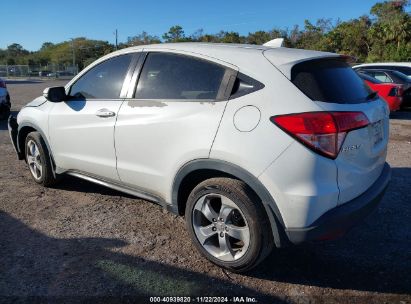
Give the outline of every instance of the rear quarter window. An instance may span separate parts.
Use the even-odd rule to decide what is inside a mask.
[[[291,79],[295,86],[301,90],[308,97],[313,100],[318,101],[334,103],[351,104],[367,102],[367,98],[371,92],[369,88],[351,67],[342,59],[333,59],[319,59],[306,61],[295,65],[292,69],[291,74]]]

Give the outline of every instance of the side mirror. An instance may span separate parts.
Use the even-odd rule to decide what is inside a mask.
[[[51,102],[55,102],[55,103],[64,101],[68,98],[66,94],[65,89],[64,87],[49,87],[51,88],[46,88],[43,92],[43,96],[48,100]]]

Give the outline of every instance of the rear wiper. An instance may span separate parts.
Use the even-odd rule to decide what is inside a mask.
[[[375,91],[371,92],[368,96],[367,94],[366,100],[370,100],[374,99],[377,95],[377,91]]]

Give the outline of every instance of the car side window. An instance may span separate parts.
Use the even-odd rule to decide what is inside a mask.
[[[143,67],[135,93],[134,98],[141,99],[179,99],[202,100],[207,99],[216,100],[222,81],[225,72],[225,68],[219,65],[214,63],[188,56],[168,53],[157,53],[153,52],[148,54]]]
[[[374,77],[379,80],[386,83],[389,82],[393,82],[392,80],[386,73],[382,72],[374,72]]]
[[[125,55],[121,55],[107,60],[94,67],[76,81],[71,87],[70,92],[70,96],[91,99],[115,99],[119,98],[123,83],[126,75],[133,55],[131,54],[127,54]]]

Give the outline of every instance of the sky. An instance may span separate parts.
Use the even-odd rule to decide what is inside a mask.
[[[377,1],[365,0],[275,0],[210,0],[206,1],[186,0],[163,1],[159,0],[132,1],[122,0],[72,0],[68,1],[52,0],[8,0],[2,3],[0,48],[4,48],[13,43],[19,43],[26,49],[33,51],[38,50],[44,41],[56,43],[79,37],[115,42],[114,31],[118,30],[119,42],[125,42],[129,36],[134,36],[144,31],[160,37],[172,26],[177,24],[182,26],[187,36],[199,29],[203,29],[205,33],[216,33],[221,30],[238,32],[243,35],[259,30],[269,30],[275,28],[290,29],[296,24],[303,26],[305,18],[313,22],[320,18],[326,18],[348,20],[369,13],[370,9]]]

